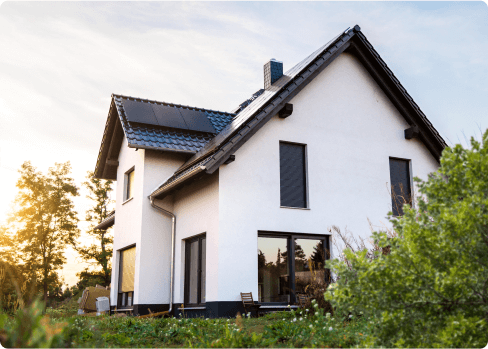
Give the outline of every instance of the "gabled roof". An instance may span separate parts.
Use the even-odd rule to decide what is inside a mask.
[[[197,152],[228,124],[232,121],[236,114],[200,108],[186,106],[120,95],[112,94],[112,100],[98,157],[95,173],[95,178],[116,179],[117,160],[124,134],[127,139],[129,147],[179,152],[193,154]]]
[[[439,161],[442,150],[448,146],[426,117],[366,38],[357,25],[353,28],[348,29],[310,55],[287,72],[282,77],[244,107],[234,119],[219,133],[185,163],[168,179],[152,192],[151,197],[161,198],[182,185],[190,178],[202,172],[210,174],[214,172],[255,133],[268,121],[281,110],[284,106],[337,57],[344,51],[354,54],[358,58],[395,106],[409,124],[416,127],[420,130],[419,137],[435,158]]]

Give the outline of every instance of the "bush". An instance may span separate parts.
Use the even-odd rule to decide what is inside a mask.
[[[376,251],[376,258],[368,258],[366,250],[355,252],[344,250],[345,257],[350,265],[338,260],[329,261],[328,265],[338,276],[337,283],[329,287],[324,296],[334,304],[337,314],[345,315],[361,311],[379,324],[363,344],[370,345],[413,347],[484,347],[488,339],[488,130],[483,136],[482,144],[471,139],[472,149],[465,149],[460,145],[444,150],[439,171],[430,175],[428,181],[424,182],[416,178],[420,194],[416,210],[404,205],[404,216],[390,218],[398,237],[392,237],[380,232],[373,233],[375,244],[384,248],[389,247],[389,255]]]
[[[47,315],[42,314],[44,306],[41,301],[34,301],[30,306],[22,307],[17,310],[13,319],[9,318],[7,314],[0,314],[0,342],[4,347],[29,348],[41,348],[60,347],[63,343],[63,336],[62,338],[63,327],[67,324],[61,323],[53,324]]]

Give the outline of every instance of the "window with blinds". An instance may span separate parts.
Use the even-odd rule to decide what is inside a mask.
[[[280,198],[281,202],[280,205],[284,207],[305,208],[307,207],[306,159],[305,145],[282,142],[280,142]]]
[[[389,159],[390,169],[391,195],[392,199],[392,211],[394,216],[399,216],[403,215],[403,210],[402,208],[405,203],[411,205],[412,201],[411,194],[410,165],[410,160],[391,158]]]
[[[135,246],[120,251],[119,274],[119,287],[118,291],[119,295],[118,300],[118,307],[132,306],[133,304],[135,266],[136,248]]]

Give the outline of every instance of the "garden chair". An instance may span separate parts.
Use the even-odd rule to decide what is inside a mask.
[[[296,297],[298,306],[301,308],[304,308],[309,301],[310,299],[310,297],[304,294],[297,294]]]
[[[256,317],[259,317],[259,309],[261,306],[260,304],[256,304],[253,299],[252,294],[252,292],[246,293],[242,293],[241,291],[241,297],[242,303],[247,317],[248,311],[252,316],[252,310],[256,310]]]

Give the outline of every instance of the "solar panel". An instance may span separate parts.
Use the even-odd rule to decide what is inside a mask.
[[[144,124],[158,125],[158,123],[151,104],[147,103],[132,101],[133,100],[122,99],[123,107],[124,105],[124,110],[128,120],[131,122],[146,123]]]
[[[203,132],[216,133],[216,132],[206,115],[203,111],[192,110],[190,109],[180,108],[178,109],[184,120],[189,130],[191,130]]]
[[[151,104],[158,123],[161,126],[183,129],[189,129],[185,122],[178,109],[173,106],[168,106],[156,104]]]

